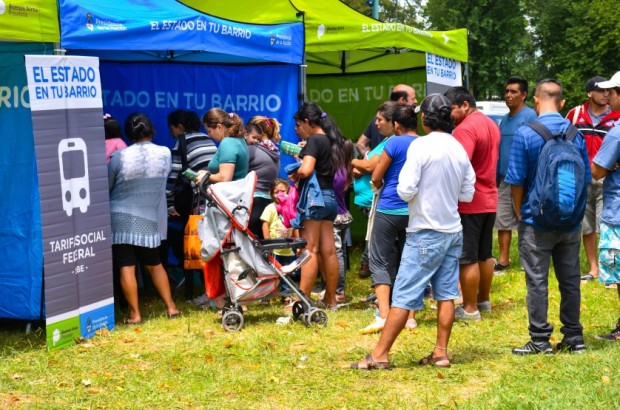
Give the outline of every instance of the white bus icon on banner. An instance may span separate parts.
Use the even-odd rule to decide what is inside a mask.
[[[58,154],[62,194],[63,210],[66,212],[67,216],[71,216],[74,208],[79,208],[82,214],[86,212],[90,203],[89,181],[87,152],[87,147],[83,139],[79,138],[68,138],[60,141],[58,148]]]

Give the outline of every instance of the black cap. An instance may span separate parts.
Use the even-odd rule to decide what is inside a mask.
[[[415,112],[418,113],[422,111],[427,115],[438,111],[444,106],[451,110],[452,106],[448,98],[443,95],[438,93],[434,93],[429,95],[423,100],[421,105],[415,107]]]
[[[586,91],[587,93],[593,91],[603,91],[604,89],[600,87],[598,83],[607,81],[604,77],[598,76],[594,76],[587,81],[586,86]]]

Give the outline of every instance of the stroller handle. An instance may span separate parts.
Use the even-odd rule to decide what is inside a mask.
[[[211,173],[207,172],[198,184],[199,191],[200,193],[203,197],[207,197],[207,193],[206,190],[208,185],[210,185],[209,178],[210,180]]]

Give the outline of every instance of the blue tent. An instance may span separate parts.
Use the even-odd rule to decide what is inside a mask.
[[[172,0],[144,0],[104,2],[97,0],[60,0],[61,46],[75,54],[94,54],[104,59],[137,61],[168,60],[198,62],[243,63],[271,62],[301,64],[303,58],[304,30],[302,22],[263,25],[234,22],[202,13]]]
[[[274,24],[255,24],[234,22],[197,11],[174,0],[121,0],[113,2],[102,2],[98,0],[60,0],[61,46],[70,55],[89,55],[99,57],[104,99],[104,110],[120,120],[133,111],[143,111],[153,120],[156,130],[155,143],[172,147],[174,140],[167,135],[166,114],[176,109],[191,109],[200,115],[213,106],[239,114],[245,121],[255,115],[265,115],[281,121],[284,140],[296,141],[292,114],[297,110],[300,91],[300,65],[303,61],[304,30],[302,21]],[[283,166],[293,159],[284,158]]]

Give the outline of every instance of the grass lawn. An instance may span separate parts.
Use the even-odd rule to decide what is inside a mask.
[[[27,335],[18,330],[0,329],[0,408],[105,409],[200,409],[204,408],[233,409],[370,409],[453,408],[550,409],[619,408],[620,398],[620,344],[595,340],[594,335],[610,331],[620,312],[616,291],[595,283],[582,284],[582,319],[588,351],[581,355],[557,354],[553,356],[513,357],[510,349],[528,341],[524,277],[516,255],[512,254],[513,267],[507,274],[493,278],[492,311],[485,314],[479,323],[455,323],[450,344],[453,367],[441,370],[417,365],[418,360],[430,353],[435,341],[436,312],[429,305],[417,315],[419,329],[403,332],[394,345],[390,359],[396,369],[388,372],[365,372],[346,369],[349,364],[361,358],[373,348],[379,335],[362,336],[357,332],[372,321],[373,312],[363,303],[330,314],[327,328],[307,328],[297,321],[282,326],[275,323],[284,310],[278,299],[269,305],[251,304],[245,316],[246,324],[241,332],[225,333],[215,311],[201,311],[177,298],[184,317],[171,321],[165,317],[163,304],[156,298],[142,299],[144,324],[138,327],[121,325],[79,345],[55,352],[47,352],[44,333],[39,329]],[[355,301],[369,293],[368,281],[357,278],[359,251],[354,249],[352,267],[348,277],[348,297]],[[559,297],[556,280],[551,279],[549,319],[556,327],[553,342],[560,342]],[[116,319],[121,324],[124,317],[121,312]]]

